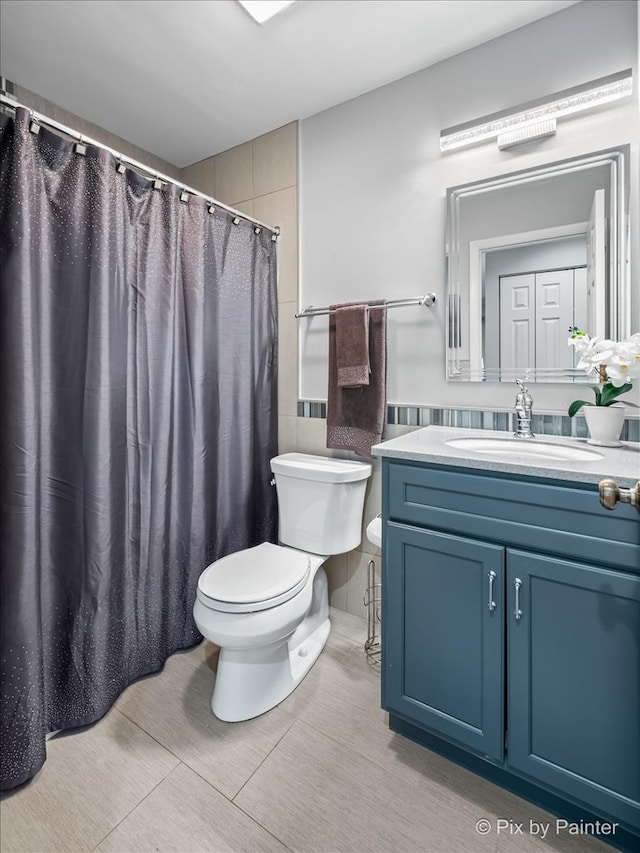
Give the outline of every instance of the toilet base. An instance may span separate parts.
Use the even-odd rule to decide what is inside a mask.
[[[321,567],[314,577],[312,603],[307,616],[289,638],[256,648],[240,649],[221,648],[211,703],[213,713],[222,721],[235,722],[251,719],[268,711],[284,700],[295,689],[312,667],[326,644],[330,631],[330,620],[328,614],[328,594],[326,573]]]

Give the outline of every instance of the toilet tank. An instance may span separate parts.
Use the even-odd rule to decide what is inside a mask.
[[[279,539],[281,543],[300,550],[322,555],[345,553],[360,545],[366,482],[373,468],[367,463],[289,452],[271,459],[271,468],[275,476],[279,511]]]

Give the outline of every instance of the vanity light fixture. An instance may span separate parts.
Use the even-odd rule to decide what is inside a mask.
[[[554,118],[542,120],[531,124],[523,124],[514,129],[498,135],[497,140],[497,145],[500,150],[506,149],[536,139],[552,135],[555,135],[557,122],[555,116]]]
[[[491,139],[497,138],[499,148],[505,148],[555,133],[555,123],[558,118],[596,107],[632,95],[632,69],[622,71],[520,106],[512,110],[501,111],[476,120],[442,130],[440,137],[440,149],[445,152]]]
[[[241,5],[257,23],[261,24],[267,21],[296,2],[296,0],[237,0]]]

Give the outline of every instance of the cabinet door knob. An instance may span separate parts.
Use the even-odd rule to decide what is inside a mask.
[[[489,584],[489,593],[488,608],[492,613],[496,608],[496,603],[493,599],[493,594],[494,582],[497,576],[495,571],[491,570],[488,574]]]
[[[636,483],[635,487],[627,488],[619,488],[613,480],[602,480],[599,484],[599,497],[601,505],[610,510],[613,510],[618,502],[627,503],[635,507],[638,512],[640,512],[640,481]]]
[[[515,596],[515,603],[514,616],[517,622],[519,621],[523,615],[520,606],[520,591],[522,584],[521,578],[517,578],[514,580]]]

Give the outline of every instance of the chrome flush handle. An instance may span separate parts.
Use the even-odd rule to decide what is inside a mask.
[[[640,512],[640,480],[636,483],[635,487],[629,488],[619,488],[615,482],[611,480],[602,480],[599,484],[599,497],[601,505],[610,510],[613,510],[618,502],[623,503],[627,503],[635,507],[638,512]]]

